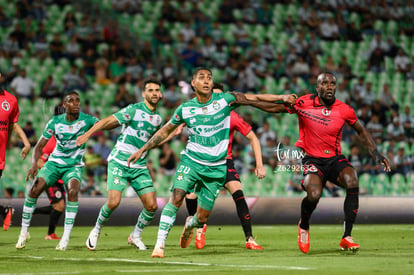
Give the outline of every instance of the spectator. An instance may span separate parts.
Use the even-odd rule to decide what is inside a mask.
[[[323,40],[330,41],[338,40],[339,38],[339,27],[332,16],[329,19],[325,20],[320,24],[320,28],[319,29],[321,37]]]
[[[77,58],[80,56],[80,46],[78,42],[77,43],[77,39],[76,35],[72,35],[70,38],[69,42],[67,43],[66,44],[64,52],[64,55],[72,62]]]
[[[154,30],[153,35],[153,42],[156,49],[161,45],[161,46],[165,44],[172,44],[173,40],[170,34],[170,32],[165,26],[165,21],[161,19],[161,20],[158,21],[157,25]]]
[[[30,143],[30,144],[32,147],[36,145],[37,141],[36,131],[35,130],[31,121],[27,121],[23,129],[24,132]],[[23,143],[22,144],[20,140],[19,142],[19,147],[23,148],[22,147],[24,146]]]
[[[98,138],[97,142],[93,147],[93,151],[100,156],[103,161],[101,162],[105,165],[107,165],[107,159],[110,153],[111,153],[111,149],[106,143],[107,140],[105,136],[103,135],[99,135]]]
[[[45,98],[43,99],[57,98],[61,98],[63,95],[60,90],[59,86],[54,80],[52,75],[49,75],[43,82],[41,86],[41,90],[40,97]]]
[[[276,139],[277,137],[275,132],[270,129],[270,126],[268,121],[266,120],[263,121],[263,126],[257,129],[257,135],[259,139],[260,144],[264,147],[268,143],[267,140],[270,139],[276,141]]]
[[[398,116],[395,116],[392,120],[392,122],[388,125],[386,129],[387,129],[388,139],[390,140],[392,139],[396,141],[403,141],[405,140],[404,129],[402,125],[400,123]]]
[[[374,139],[374,140],[380,138],[382,141],[383,139],[383,134],[384,130],[383,125],[379,122],[379,118],[377,114],[373,114],[370,121],[368,123],[366,127],[368,131]]]
[[[233,28],[233,33],[235,40],[235,44],[245,50],[251,45],[249,32],[248,31],[244,25],[242,21],[238,20],[234,29]]]
[[[4,9],[1,5],[0,8],[0,27],[5,28],[7,28],[11,26],[12,25],[12,21],[9,17],[4,11]]]
[[[394,97],[389,88],[389,84],[388,83],[384,83],[383,86],[379,99],[380,104],[386,108],[391,111],[392,109],[398,111],[399,107],[398,103],[397,102]]]
[[[164,143],[162,146],[161,152],[159,156],[160,170],[161,174],[165,175],[166,176],[171,177],[175,174],[176,170],[176,167],[179,160],[177,156],[171,148],[169,143]]]
[[[394,58],[394,62],[395,70],[400,73],[406,74],[409,70],[410,69],[408,65],[410,64],[410,60],[409,58],[404,51],[404,49],[403,48],[399,48],[397,56]]]
[[[64,45],[61,40],[60,38],[60,34],[56,33],[55,32],[53,40],[49,43],[49,45],[50,55],[56,63],[60,58],[62,58],[64,55]]]
[[[119,83],[120,80],[125,77],[126,69],[124,56],[118,56],[115,62],[111,62],[109,66],[109,73],[111,80],[115,83]]]
[[[33,104],[33,102],[35,98],[34,89],[35,89],[35,85],[32,79],[26,76],[26,72],[23,68],[19,71],[19,75],[15,77],[12,81],[10,85],[11,89],[15,94],[17,98],[27,98],[31,100]]]
[[[174,79],[170,80],[172,81],[169,81],[168,85],[164,93],[162,98],[163,102],[163,106],[167,108],[167,109],[174,110],[181,104],[180,96],[177,90],[177,86]]]
[[[132,97],[129,93],[126,87],[126,83],[125,78],[121,78],[118,84],[118,88],[115,97],[114,102],[113,104],[118,107],[121,108],[123,108],[132,103]]]
[[[62,81],[63,85],[63,91],[64,93],[75,89],[79,89],[80,87],[81,81],[82,81],[77,72],[78,70],[77,66],[76,65],[72,65],[70,71],[63,75]]]
[[[348,158],[348,159],[351,164],[355,169],[356,170],[358,175],[362,175],[360,174],[364,173],[364,165],[363,158],[360,153],[357,145],[352,145],[350,149],[350,154]]]

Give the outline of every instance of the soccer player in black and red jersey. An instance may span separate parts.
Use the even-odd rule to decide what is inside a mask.
[[[336,88],[336,77],[331,73],[322,73],[317,77],[316,94],[309,94],[298,98],[295,105],[284,110],[282,105],[262,102],[256,96],[237,94],[238,104],[251,105],[269,112],[287,112],[298,115],[299,125],[299,138],[295,145],[302,149],[306,155],[302,161],[304,168],[304,177],[303,186],[307,193],[301,204],[301,217],[298,227],[298,246],[303,253],[307,253],[310,247],[309,238],[309,220],[319,201],[324,186],[328,180],[346,189],[346,197],[344,203],[344,230],[340,245],[341,249],[357,251],[360,246],[354,242],[351,236],[352,229],[358,212],[359,202],[359,187],[357,174],[355,170],[342,153],[340,143],[343,126],[346,122],[356,131],[364,144],[369,150],[373,158],[384,166],[384,170],[388,172],[391,170],[389,161],[377,151],[374,141],[363,125],[359,121],[351,107],[335,98]],[[245,102],[241,103],[241,98],[245,98]]]

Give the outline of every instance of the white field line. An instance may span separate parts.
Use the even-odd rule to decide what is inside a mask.
[[[58,257],[52,258],[47,257],[33,256],[26,255],[24,256],[7,256],[13,258],[29,258],[43,260],[43,259],[61,261],[85,261],[96,262],[100,261],[109,262],[117,262],[140,263],[149,264],[178,265],[210,267],[236,268],[241,269],[250,270],[248,269],[256,270],[260,269],[265,270],[312,270],[315,268],[296,266],[270,265],[246,265],[224,264],[220,264],[189,262],[168,261],[156,260],[151,261],[149,260],[125,259],[119,258],[68,258],[66,257],[62,258]],[[46,273],[49,274],[60,274],[58,273]],[[128,270],[123,272],[129,272]]]

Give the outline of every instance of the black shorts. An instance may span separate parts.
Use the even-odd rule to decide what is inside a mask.
[[[0,179],[2,176],[3,170],[0,169]]]
[[[324,186],[328,180],[333,183],[339,185],[337,179],[340,173],[344,168],[349,167],[353,167],[349,162],[347,158],[343,155],[339,155],[334,157],[328,158],[318,158],[306,156],[302,159],[302,163],[304,167],[303,177],[309,174],[315,174],[319,176],[322,180]]]
[[[58,202],[63,199],[64,201],[65,199],[66,193],[65,191],[64,184],[58,183],[56,183],[49,187],[45,190],[50,202],[50,204],[53,204]]]
[[[227,170],[225,183],[232,181],[236,181],[240,182],[240,178],[238,173],[234,166],[234,163],[232,159],[227,159],[227,164],[226,162]]]

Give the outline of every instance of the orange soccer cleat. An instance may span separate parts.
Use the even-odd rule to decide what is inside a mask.
[[[301,228],[300,226],[300,222],[299,220],[298,229],[298,245],[300,250],[304,253],[308,253],[310,247],[309,236],[309,229],[307,230]]]
[[[207,224],[204,224],[202,228],[198,228],[196,231],[195,244],[197,249],[202,249],[205,245],[205,235],[207,227]]]
[[[194,216],[190,216],[186,219],[183,231],[180,238],[180,244],[181,248],[187,248],[190,244],[192,240],[193,236],[194,227],[188,228],[186,226],[187,222]]]
[[[153,251],[151,256],[153,257],[151,258],[164,258],[164,248],[162,247],[155,247]]]
[[[6,232],[11,224],[12,217],[14,213],[14,208],[10,207],[6,207],[5,210],[5,215],[3,225],[4,232],[5,230]]]
[[[60,240],[61,238],[54,233],[50,234],[45,236],[45,240]]]
[[[340,244],[341,250],[347,250],[354,251],[354,252],[359,250],[360,248],[360,246],[354,242],[352,237],[350,236],[348,236],[342,239],[341,238]]]
[[[250,237],[248,241],[246,243],[246,249],[259,250],[263,250],[262,246],[258,245],[254,239],[253,237]]]

